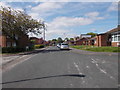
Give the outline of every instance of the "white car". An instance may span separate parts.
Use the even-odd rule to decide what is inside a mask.
[[[61,43],[60,48],[61,49],[69,49],[69,45],[65,43]]]
[[[59,44],[61,43],[57,44],[57,47],[60,48],[61,44]]]

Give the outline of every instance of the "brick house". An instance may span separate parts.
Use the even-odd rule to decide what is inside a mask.
[[[88,39],[92,38],[91,37],[91,35],[83,34],[81,34],[80,37],[75,37],[74,40],[74,45],[88,45],[89,43],[88,44]]]
[[[88,39],[90,38],[82,38],[74,42],[75,45],[88,45]]]
[[[34,44],[45,44],[43,43],[47,44],[47,42],[43,40],[43,38],[31,37],[30,36],[30,41],[34,41]]]
[[[96,39],[96,37],[91,37],[93,38],[89,38],[84,41],[85,45],[95,45]]]
[[[0,47],[17,47],[15,46],[21,47],[25,47],[29,45],[29,40],[28,35],[21,34],[23,35],[19,37],[16,35],[15,38],[17,39],[18,43],[18,45],[15,40],[12,39],[7,36],[2,34],[2,32],[0,32]]]
[[[104,33],[98,34],[97,36],[90,38],[90,36],[85,37],[87,36],[84,34],[81,35],[83,36],[77,37],[74,39],[75,40],[74,43],[76,45],[92,45],[100,47],[103,46],[107,46],[120,47],[120,26],[116,28],[115,28]]]
[[[95,46],[99,46],[99,47],[103,46],[107,46],[120,47],[120,27],[116,28],[115,28],[105,33],[99,34],[95,37],[96,39],[95,44],[94,42]]]

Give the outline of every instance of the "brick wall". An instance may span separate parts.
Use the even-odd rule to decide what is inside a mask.
[[[15,41],[9,38],[5,38],[7,37],[2,35],[0,37],[0,46],[3,47],[7,47],[7,42],[11,43],[10,44],[10,47],[14,45],[13,44]],[[20,47],[24,47],[28,45],[29,44],[29,40],[27,35],[23,35],[22,37],[21,35],[21,39],[20,37],[18,41],[18,46]]]
[[[20,47],[24,47],[28,46],[30,42],[28,36],[27,35],[23,35],[21,38],[20,37],[18,41],[20,41],[18,43]]]
[[[2,47],[6,47],[6,36],[0,36],[0,46]]]
[[[112,42],[112,46],[115,47],[120,47],[120,45],[118,45],[118,42]]]
[[[103,34],[96,36],[96,41],[95,46],[101,46],[99,47],[103,46],[107,46],[108,36],[107,34]]]

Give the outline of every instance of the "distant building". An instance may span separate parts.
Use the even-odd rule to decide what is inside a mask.
[[[31,41],[35,44],[46,44],[47,42],[43,40],[43,38],[31,37],[30,36],[30,41]]]
[[[81,34],[80,36],[80,40],[82,38],[91,38],[91,35],[83,34]]]
[[[100,47],[103,46],[107,46],[120,47],[120,25],[119,27],[115,28],[104,33],[98,34],[94,37],[91,37],[91,35],[83,34],[80,35],[80,37],[75,37],[74,40],[74,45],[92,45]]]

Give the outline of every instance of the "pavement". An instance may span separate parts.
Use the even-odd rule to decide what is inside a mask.
[[[42,51],[46,49],[47,48],[40,48],[42,49],[38,49],[31,51],[23,52],[15,54],[5,54],[1,55],[1,59],[2,59],[0,66],[1,66],[0,69],[2,69],[4,71],[8,69],[9,67],[9,69],[14,66],[18,64],[18,63],[26,60],[33,56],[37,53]]]
[[[22,62],[16,65],[15,65],[9,69],[7,69],[2,73],[2,77],[3,81],[2,82],[3,88],[117,88],[118,86],[118,54],[116,53],[100,53],[85,51],[73,49],[71,47],[71,50],[59,50],[57,47],[51,46],[40,52],[39,53],[39,49],[36,53],[31,53],[30,55],[32,56],[28,56],[28,58],[23,60]]]

